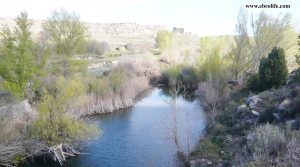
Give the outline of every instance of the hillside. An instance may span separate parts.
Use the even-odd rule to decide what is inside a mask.
[[[90,39],[100,41],[105,41],[114,46],[120,46],[125,45],[129,43],[146,43],[151,45],[155,45],[155,37],[157,32],[161,30],[167,30],[168,28],[164,26],[160,25],[143,25],[135,23],[95,23],[85,22],[85,24],[88,29],[88,34]],[[189,33],[180,33],[179,31],[180,37],[185,39],[186,43],[194,45],[199,45],[199,36]],[[35,35],[42,31],[42,23],[45,21],[39,20],[33,20],[32,31]],[[13,18],[0,18],[0,27],[7,25],[11,28],[14,27],[15,23]]]
[[[106,41],[112,44],[124,44],[129,42],[144,41],[150,42],[154,42],[154,38],[156,34],[159,30],[165,29],[167,28],[163,26],[151,25],[141,25],[134,23],[89,23],[85,22],[87,29],[88,27],[88,32],[91,39],[94,39],[100,41]],[[32,27],[32,31],[34,34],[38,34],[42,29],[42,23],[45,21],[38,20],[34,20],[33,23]],[[0,18],[0,27],[7,25],[11,28],[15,25],[14,20],[11,18]]]

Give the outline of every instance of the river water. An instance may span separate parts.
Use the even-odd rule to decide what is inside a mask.
[[[196,101],[189,101],[180,96],[177,100],[178,111],[175,115],[171,104],[172,98],[159,88],[155,88],[145,97],[136,103],[133,107],[126,110],[98,117],[93,117],[93,121],[103,130],[102,136],[98,139],[88,144],[88,148],[84,151],[88,153],[68,160],[64,165],[67,167],[142,167],[164,167],[176,166],[177,162],[176,151],[176,146],[174,141],[175,119],[176,115],[178,134],[180,141],[180,146],[186,151],[193,149],[203,134],[205,126],[205,117],[199,105]],[[36,163],[28,166],[48,166],[50,165]]]

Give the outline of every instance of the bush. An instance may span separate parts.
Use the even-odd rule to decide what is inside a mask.
[[[253,159],[255,164],[259,166],[270,166],[274,161],[274,157],[281,156],[286,151],[287,147],[287,141],[284,132],[277,126],[276,126],[268,124],[257,127],[254,131],[250,136],[251,136],[248,141],[247,144],[252,154]]]
[[[89,41],[87,45],[87,49],[88,53],[95,54],[97,54],[98,43],[99,45],[98,41],[94,40],[90,41]]]
[[[213,83],[207,82],[201,82],[200,84],[199,82],[197,93],[199,95],[201,102],[202,105],[206,111],[207,115],[209,119],[210,120],[209,125],[214,125],[215,121],[215,118],[221,113],[221,109],[220,108],[225,104],[228,99],[228,94],[227,90],[222,90],[222,89],[218,87],[214,87]]]
[[[122,90],[122,88],[127,79],[127,76],[125,72],[118,69],[114,71],[108,76],[111,84],[111,86],[114,91],[114,92],[118,92],[118,91]]]
[[[294,80],[296,81],[294,82],[299,82],[300,80],[300,68],[298,68],[296,72],[296,75]],[[299,59],[299,61],[300,61],[300,60]]]
[[[215,144],[210,141],[210,139],[206,139],[202,140],[200,144],[199,149],[196,150],[199,152],[193,152],[192,155],[196,155],[203,154],[207,156],[209,156],[219,158],[220,154],[220,148]]]
[[[299,153],[300,147],[300,135],[299,131],[291,131],[288,125],[285,130],[281,129],[277,126],[269,124],[265,124],[258,127],[251,133],[247,137],[247,147],[249,148],[250,154],[245,154],[245,159],[249,161],[241,165],[244,166],[281,166],[285,167],[292,166],[297,166],[300,162],[300,151]]]
[[[180,81],[182,81],[182,78],[181,71],[183,67],[182,65],[175,65],[171,67],[163,73],[163,75],[167,80],[169,85],[171,84],[169,83],[173,80]]]
[[[273,87],[277,88],[282,85],[286,83],[288,75],[288,71],[285,58],[285,54],[283,49],[274,47],[270,54],[269,52],[268,58],[263,58],[260,63],[259,69],[260,87],[263,90],[269,89]]]
[[[93,41],[90,41],[87,47],[88,52],[92,54],[95,54],[102,55],[110,51],[111,50],[110,45],[106,42],[104,41],[99,43],[99,42],[95,40],[91,40]]]
[[[150,43],[146,42],[139,41],[141,42],[137,43],[130,43],[125,45],[126,50],[130,51],[132,53],[140,53],[151,49],[152,47],[152,45]]]
[[[83,140],[98,134],[98,130],[95,126],[87,124],[80,120],[74,120],[68,112],[68,106],[71,99],[75,98],[84,93],[85,89],[83,84],[77,80],[73,80],[67,81],[63,77],[56,79],[55,85],[56,85],[55,89],[56,91],[50,94],[46,89],[41,101],[38,106],[39,117],[33,122],[30,133],[31,137],[41,140],[47,143],[48,146],[52,146],[55,145],[76,139]]]
[[[166,84],[170,85],[171,83],[171,81],[178,81],[182,83],[187,89],[193,90],[197,89],[199,78],[198,71],[195,67],[189,66],[177,65],[175,65],[163,72],[163,79],[165,80]]]
[[[160,70],[159,66],[154,58],[147,55],[142,55],[137,57],[136,56],[128,58],[121,59],[119,62],[119,64],[118,68],[123,71],[127,71],[126,72],[130,77],[135,76],[145,76],[150,79],[158,77],[160,74]]]
[[[99,43],[99,48],[97,49],[97,53],[100,55],[102,55],[110,51],[111,49],[110,45],[106,42],[104,41]]]
[[[267,108],[260,114],[259,118],[259,122],[264,123],[268,123],[266,122],[271,123],[274,121],[273,111],[274,113],[275,109],[275,108],[276,107],[272,106]]]
[[[294,118],[296,115],[297,114],[299,114],[300,112],[300,98],[298,97],[299,98],[295,98],[293,101],[290,113],[289,112],[289,116]]]
[[[254,92],[258,92],[260,89],[259,76],[258,72],[257,74],[252,74],[247,81],[247,88],[252,91]]]
[[[198,71],[196,68],[189,66],[185,66],[187,67],[183,67],[181,71],[182,78],[183,80],[183,84],[187,86],[187,88],[194,89],[192,90],[197,89],[197,85],[199,80],[199,76]]]
[[[103,97],[110,93],[111,91],[110,82],[107,77],[103,77],[105,78],[98,79],[94,78],[89,81],[88,86],[88,93],[92,93],[96,95],[98,97]]]

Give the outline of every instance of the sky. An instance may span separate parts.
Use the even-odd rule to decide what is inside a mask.
[[[52,11],[64,8],[71,12],[75,12],[80,16],[82,21],[91,22],[119,23],[120,22],[134,22],[139,24],[154,25],[163,25],[169,28],[175,27],[183,27],[187,31],[203,36],[220,35],[231,35],[235,33],[235,27],[237,15],[241,7],[245,8],[245,4],[284,4],[291,5],[291,9],[263,9],[268,13],[275,16],[282,14],[288,13],[292,14],[292,23],[298,32],[300,29],[300,5],[299,0],[0,0],[0,17],[15,17],[22,11],[27,11],[31,19],[43,20],[50,16]],[[246,9],[250,13],[254,13],[256,16],[262,9]]]

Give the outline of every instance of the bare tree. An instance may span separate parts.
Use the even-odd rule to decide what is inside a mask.
[[[253,72],[257,72],[261,58],[265,57],[271,51],[273,47],[280,47],[285,49],[285,50],[289,49],[296,44],[296,41],[290,37],[290,33],[294,31],[290,23],[291,19],[291,14],[279,15],[276,17],[269,15],[262,11],[256,19],[253,15],[248,20],[248,14],[245,9],[241,8],[238,15],[237,19],[236,30],[237,35],[235,37],[235,41],[236,45],[232,51],[233,60],[232,71],[236,78],[243,72],[249,69]],[[250,21],[251,33],[248,32],[248,21]]]
[[[190,131],[188,128],[184,129],[186,133],[182,135],[179,131],[179,126],[178,113],[180,110],[178,104],[178,99],[180,95],[184,95],[183,96],[187,95],[187,89],[184,84],[180,81],[174,78],[170,80],[170,87],[171,87],[170,91],[171,99],[165,101],[171,106],[172,118],[171,116],[172,122],[171,133],[171,137],[174,142],[175,146],[176,146],[178,159],[180,164],[185,162],[187,159],[190,149]],[[186,135],[187,143],[187,151],[185,151],[185,147],[182,143],[179,136]],[[188,114],[188,111],[185,113]],[[186,125],[188,124],[186,121]]]
[[[246,11],[241,8],[239,12],[239,14],[237,18],[238,19],[238,23],[236,25],[236,31],[237,35],[234,37],[235,43],[236,44],[232,49],[230,55],[232,58],[232,63],[230,67],[231,72],[233,75],[236,81],[239,81],[240,78],[243,73],[250,68],[251,63],[251,59],[250,40],[248,34],[247,24],[248,22],[247,15]]]
[[[282,42],[284,38],[287,31],[291,28],[290,24],[291,16],[290,14],[287,14],[282,17],[279,14],[279,16],[275,18],[270,16],[263,12],[261,12],[257,20],[254,19],[253,14],[251,20],[251,25],[254,38],[254,43],[252,44],[253,64],[252,66],[255,71],[258,69],[259,63],[261,59],[262,58],[266,56],[272,49],[272,48],[277,46],[282,48],[287,49],[292,46],[286,46],[286,44]]]
[[[220,89],[219,87],[213,86],[213,84],[209,82],[203,82],[198,85],[198,90],[197,92],[200,98],[201,102],[201,103],[206,111],[208,112],[206,112],[210,120],[212,126],[213,125],[215,124],[215,118],[220,114],[220,110],[219,109],[226,100],[228,95],[227,90]]]

